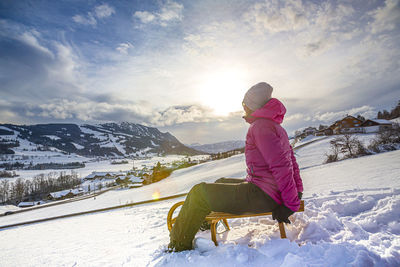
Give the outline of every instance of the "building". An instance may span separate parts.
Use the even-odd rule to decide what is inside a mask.
[[[301,131],[302,132],[294,137],[297,139],[302,139],[310,135],[314,135],[319,131],[314,127],[309,127],[305,128],[305,129]]]
[[[335,134],[358,133],[363,133],[363,129],[360,124],[364,123],[361,120],[349,115],[346,116],[346,117],[342,119],[335,122],[335,123],[328,127],[328,129],[332,129],[334,135]]]
[[[389,129],[391,129],[393,124],[392,123],[391,121],[383,119],[373,119],[371,120],[369,119],[362,123],[363,131],[366,133],[374,133],[383,131]]]
[[[23,208],[36,206],[34,205],[40,205],[45,203],[47,202],[41,201],[22,201],[24,202],[20,202],[18,205],[18,207]]]
[[[82,188],[80,188],[78,189],[63,190],[61,191],[50,193],[47,197],[47,199],[52,200],[60,200],[68,198],[70,198],[81,195],[84,193]]]
[[[123,172],[93,172],[84,178],[87,180],[102,179],[114,179],[118,177],[124,176],[127,174]]]

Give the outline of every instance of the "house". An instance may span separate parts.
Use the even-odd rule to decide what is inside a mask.
[[[102,179],[113,179],[121,176],[125,176],[127,174],[123,172],[93,172],[84,178],[87,180]]]
[[[127,176],[131,183],[136,184],[142,184],[144,180],[144,178],[133,176],[135,175],[130,175],[128,176]]]
[[[363,127],[362,129],[361,125],[363,122],[361,120],[349,115],[346,116],[346,117],[342,119],[335,122],[335,123],[328,127],[328,129],[332,129],[334,135],[335,134],[358,133],[363,133]]]
[[[317,131],[314,135],[317,136],[324,136],[333,135],[333,129],[332,125],[330,126],[325,128]]]
[[[391,129],[393,124],[392,123],[391,121],[383,119],[368,119],[360,126],[362,126],[365,133],[374,133],[382,131],[389,129]]]
[[[60,191],[51,193],[47,196],[47,199],[52,200],[59,200],[68,198],[72,198],[72,197],[81,195],[84,193],[82,189],[80,187],[79,189],[75,189],[65,190]]]
[[[18,207],[22,208],[31,207],[35,205],[35,202],[20,202],[18,205]]]
[[[299,134],[294,137],[297,139],[302,139],[310,135],[314,135],[319,131],[314,127],[308,127],[306,128]]]

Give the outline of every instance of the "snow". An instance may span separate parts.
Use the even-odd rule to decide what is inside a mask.
[[[73,190],[67,189],[69,190],[64,190],[56,192],[50,193],[51,196],[56,199],[66,196],[67,194],[71,192],[72,194],[76,195],[82,192],[82,190],[76,189],[71,189]]]
[[[72,144],[78,149],[84,149],[84,146],[71,142],[71,144]]]
[[[156,145],[152,139],[151,141],[150,139],[152,146],[156,147],[160,146],[157,144]]]
[[[52,140],[57,140],[62,139],[60,137],[53,135],[45,135],[43,136],[47,137]]]
[[[389,120],[383,119],[371,119],[371,121],[381,124],[391,124],[393,123]]]
[[[108,135],[105,134],[101,132],[95,131],[85,127],[84,125],[79,125],[80,131],[86,134],[90,134],[95,136],[94,137],[101,141],[105,141],[108,140]]]
[[[92,172],[92,173],[86,176],[85,179],[92,179],[96,177],[100,178],[104,178],[118,176],[123,176],[127,174],[123,172]]]
[[[166,215],[172,204],[185,198],[180,198],[82,216],[73,217],[1,230],[0,256],[3,266],[205,266],[400,266],[400,150],[322,165],[325,151],[329,148],[329,138],[303,147],[296,151],[304,183],[305,211],[291,217],[292,224],[286,226],[288,239],[280,239],[277,224],[268,216],[228,220],[231,230],[217,235],[218,247],[206,246],[190,251],[175,253],[164,253],[169,240],[166,224]],[[0,217],[0,225],[53,216],[149,199],[154,192],[158,191],[161,197],[186,192],[195,184],[203,181],[211,182],[220,177],[243,177],[245,173],[244,155],[238,155],[230,158],[211,162],[176,171],[168,178],[157,183],[135,189],[110,191],[93,198],[12,215]],[[210,231],[199,232],[197,237],[210,239]],[[363,135],[363,142],[369,142],[373,136]]]
[[[130,181],[133,183],[141,183],[143,182],[143,178],[134,176],[133,175],[129,175],[131,176],[128,176]]]
[[[85,162],[85,168],[73,169],[82,179],[93,172],[114,172],[127,171],[131,170],[133,166],[140,168],[145,167],[152,168],[158,161],[162,164],[167,164],[185,159],[187,157],[180,155],[170,155],[163,157],[154,157],[146,159],[126,159],[130,164],[111,164],[109,160],[95,160],[73,154],[69,155],[64,155],[60,153],[54,156],[54,152],[48,152],[40,156],[36,156],[27,160],[19,160],[18,156],[14,157],[14,161],[18,161],[28,163],[32,160],[34,164],[48,162],[50,161],[55,163],[78,162]],[[59,170],[54,170],[50,169],[48,170],[16,170],[16,174],[25,179],[32,179],[35,175],[44,174],[59,172]],[[204,159],[208,158],[208,155],[199,155],[191,157],[191,160]],[[11,181],[17,178],[6,178]],[[68,168],[62,171],[70,172]],[[49,153],[53,153],[50,157]],[[38,153],[39,151],[34,152]]]
[[[43,201],[29,201],[27,202],[20,202],[18,205],[18,207],[29,207],[37,205],[45,204],[47,202]]]
[[[297,147],[313,141],[324,139],[327,137],[325,136],[320,136],[308,135],[308,136],[299,141],[295,143],[295,147]]]

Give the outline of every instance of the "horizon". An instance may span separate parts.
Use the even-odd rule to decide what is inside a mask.
[[[243,121],[241,102],[246,91],[257,82],[266,81],[274,87],[273,95],[284,103],[288,111],[283,124],[289,135],[301,128],[331,123],[347,114],[354,116],[360,115],[370,119],[375,118],[378,111],[396,106],[400,90],[400,0],[374,1],[286,1],[282,3],[270,0],[203,1],[52,1],[34,2],[28,1],[1,1],[0,9],[0,123],[23,124],[69,123],[90,124],[125,121],[158,128],[161,132],[169,132],[185,144],[199,143],[207,144],[233,140],[244,140],[248,125]]]

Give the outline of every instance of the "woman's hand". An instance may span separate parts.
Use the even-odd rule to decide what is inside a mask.
[[[303,193],[302,192],[298,192],[298,197],[301,201]]]
[[[283,205],[280,205],[272,211],[272,217],[275,221],[275,218],[279,223],[283,222],[291,224],[290,223],[292,222],[287,218],[295,212]]]

